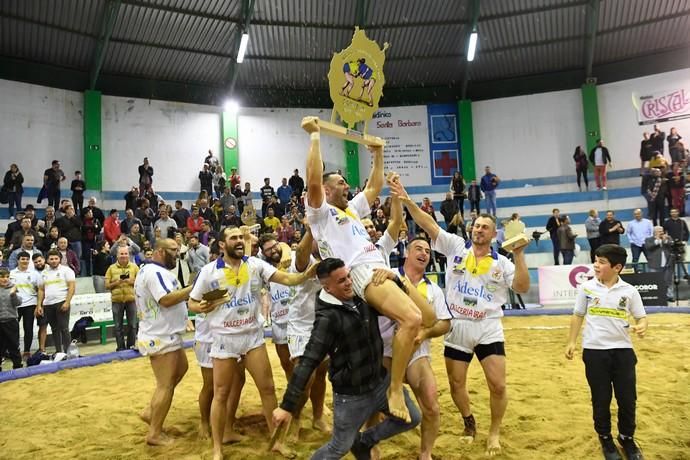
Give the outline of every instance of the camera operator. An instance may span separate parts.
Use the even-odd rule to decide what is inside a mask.
[[[645,238],[645,246],[647,254],[648,268],[650,272],[663,272],[664,279],[666,286],[667,301],[673,301],[673,282],[672,277],[674,264],[673,261],[674,242],[669,235],[665,233],[664,228],[660,226],[655,226],[653,236]]]
[[[115,336],[117,344],[117,351],[123,350],[135,347],[138,327],[137,311],[135,302],[134,285],[139,269],[136,264],[130,261],[129,250],[127,246],[119,246],[117,249],[117,261],[108,268],[105,277],[105,285],[106,289],[111,291],[112,303],[112,311],[115,330]],[[126,344],[123,334],[123,323],[125,311],[127,315],[128,329]]]

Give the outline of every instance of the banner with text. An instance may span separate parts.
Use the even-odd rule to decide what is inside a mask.
[[[655,91],[654,93],[641,95],[633,95],[633,103],[637,112],[639,126],[681,119],[686,118],[690,118],[690,86],[685,87],[676,88],[665,91]]]
[[[538,268],[539,300],[540,304],[545,305],[573,305],[577,292],[577,287],[582,283],[590,279],[594,276],[593,267],[590,263],[589,265],[573,265],[543,266]]]
[[[431,175],[429,157],[429,144],[427,114],[427,106],[411,106],[409,107],[390,107],[381,109],[375,112],[373,118],[369,123],[368,133],[385,139],[387,143],[384,152],[384,162],[385,172],[394,171],[400,174],[402,183],[406,186],[424,186],[429,185]],[[360,177],[362,181],[369,176],[371,168],[371,156],[365,148],[361,147],[359,156],[360,166]]]

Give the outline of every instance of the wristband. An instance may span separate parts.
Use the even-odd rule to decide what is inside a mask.
[[[310,135],[310,137],[312,141],[316,140],[320,140],[320,133],[318,132],[312,132]]]

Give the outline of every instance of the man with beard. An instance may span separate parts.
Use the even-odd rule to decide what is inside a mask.
[[[288,381],[291,376],[293,367],[297,364],[311,335],[315,316],[314,305],[320,285],[316,278],[294,287],[290,287],[277,283],[270,283],[272,339]],[[282,268],[289,273],[301,273],[317,261],[311,256],[313,238],[309,229],[295,251],[284,259],[284,246],[277,240],[275,234],[264,234],[260,239],[261,250],[268,263],[281,270],[281,262],[287,262]],[[328,432],[329,428],[323,417],[323,411],[326,385],[327,361],[323,361],[305,387],[305,397],[300,401],[300,405],[294,417],[295,421],[294,428],[297,439],[299,435],[301,410],[306,402],[308,394],[312,402],[313,416],[313,428],[320,431]]]
[[[46,348],[47,332],[48,323],[47,316],[43,315],[39,315],[37,311],[34,311],[38,328],[38,335],[39,351],[44,352]],[[45,258],[40,252],[36,252],[31,257],[31,263],[33,264],[33,268],[40,276],[45,267]]]
[[[144,266],[137,277],[134,285],[139,324],[137,339],[137,346],[140,353],[149,357],[156,381],[156,385],[150,405],[146,407],[140,417],[150,426],[145,439],[148,445],[167,445],[173,441],[162,432],[163,423],[170,407],[175,388],[185,374],[188,368],[186,355],[182,347],[187,318],[187,308],[184,301],[188,299],[191,287],[180,289],[178,281],[169,270],[175,268],[179,249],[174,239],[159,239],[156,244],[151,263]],[[218,304],[202,302],[195,305],[195,312],[205,313]]]
[[[491,456],[500,454],[500,427],[508,402],[506,390],[506,368],[503,330],[501,322],[502,306],[508,302],[509,288],[519,293],[527,293],[530,284],[528,271],[524,255],[524,247],[513,250],[514,263],[492,250],[491,243],[497,233],[494,217],[488,214],[481,214],[475,221],[472,231],[472,241],[467,243],[461,236],[452,235],[441,229],[436,221],[418,207],[410,198],[400,182],[390,182],[391,192],[399,197],[419,226],[430,236],[437,251],[447,256],[449,267],[446,273],[447,299],[450,312],[453,318],[451,331],[445,338],[445,357],[452,397],[462,416],[465,424],[464,436],[472,441],[476,433],[476,425],[471,412],[469,396],[466,385],[467,370],[475,352],[485,373],[490,396],[491,422],[485,452]]]
[[[36,316],[46,316],[50,327],[57,353],[66,352],[71,340],[69,328],[70,306],[75,290],[75,274],[70,268],[60,264],[61,258],[59,251],[55,250],[50,250],[47,255],[48,267],[42,272],[37,295]]]
[[[228,397],[235,377],[240,371],[238,360],[242,360],[257,386],[262,403],[264,414],[269,430],[273,431],[272,412],[277,406],[274,383],[264,341],[261,317],[260,291],[263,284],[274,282],[290,286],[300,284],[313,277],[317,264],[301,274],[282,273],[258,258],[245,256],[245,242],[250,238],[248,226],[241,228],[226,228],[220,233],[219,244],[223,257],[203,267],[191,291],[189,304],[191,309],[199,308],[205,293],[220,289],[228,290],[229,299],[225,298],[223,305],[206,315],[211,331],[213,343],[209,355],[213,361],[214,394],[211,409],[211,423],[213,442],[213,459],[218,460],[223,458],[222,443],[226,422]],[[272,450],[282,453],[287,453],[283,445],[277,442]]]
[[[409,422],[410,418],[403,394],[403,380],[407,364],[414,350],[414,340],[422,326],[429,327],[436,321],[433,311],[428,305],[417,305],[389,279],[376,287],[371,282],[375,268],[387,268],[387,262],[371,240],[360,219],[370,213],[371,206],[383,187],[384,179],[383,146],[372,146],[373,164],[369,179],[363,191],[348,202],[349,186],[344,178],[336,173],[325,173],[320,148],[320,129],[316,117],[305,117],[302,121],[302,126],[310,135],[311,141],[307,161],[307,218],[322,258],[340,258],[350,270],[355,293],[383,315],[398,322],[399,328],[394,340],[394,350],[388,399],[389,411],[394,417]]]

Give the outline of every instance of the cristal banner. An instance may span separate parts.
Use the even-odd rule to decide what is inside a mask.
[[[664,91],[660,91],[648,94],[640,95],[633,95],[633,103],[637,111],[638,121],[638,125],[645,125],[669,121],[686,118],[690,118],[690,87],[682,87]]]

